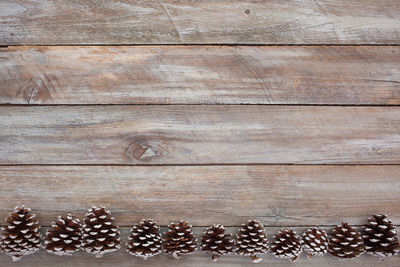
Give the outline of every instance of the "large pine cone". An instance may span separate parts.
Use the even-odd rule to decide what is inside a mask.
[[[328,250],[328,239],[326,234],[325,231],[320,228],[316,227],[314,227],[307,230],[307,231],[303,233],[303,248],[310,258],[313,256],[322,256],[326,254]]]
[[[45,240],[44,241],[45,245],[44,247],[47,252],[57,255],[61,256],[66,255],[71,255],[75,252],[81,250],[82,232],[80,221],[73,215],[69,214],[64,217],[58,216],[57,221],[52,223],[52,228],[47,231]]]
[[[114,223],[115,219],[111,216],[111,212],[107,210],[103,207],[91,207],[85,217],[83,227],[83,243],[82,245],[86,252],[94,254],[97,258],[101,258],[105,253],[109,253],[118,250],[120,247],[120,232],[118,228]]]
[[[214,224],[214,225],[208,228],[202,237],[201,244],[201,248],[203,251],[212,255],[212,260],[216,262],[220,255],[221,256],[226,255],[231,253],[235,250],[235,246],[234,242],[230,233],[225,233],[225,229],[223,225],[218,224]]]
[[[264,228],[262,224],[252,219],[245,224],[242,224],[238,232],[237,237],[237,254],[241,255],[250,256],[252,261],[255,263],[261,262],[262,258],[258,258],[257,255],[264,254],[268,252],[269,247],[267,239],[267,235]]]
[[[363,236],[365,247],[365,251],[369,254],[381,257],[393,256],[399,254],[400,246],[399,241],[397,235],[397,231],[395,227],[385,214],[378,214],[368,219],[368,222],[365,226],[363,232]]]
[[[155,222],[149,219],[150,220],[143,220],[138,224],[134,225],[128,238],[127,247],[127,252],[135,256],[141,257],[144,259],[154,256],[162,252],[162,238],[159,232],[160,228]]]
[[[349,259],[357,257],[361,255],[364,251],[364,246],[363,241],[358,231],[347,223],[343,223],[340,225],[336,226],[334,230],[332,231],[331,236],[329,242],[328,250],[332,255],[332,256],[336,257],[340,259]]]
[[[31,209],[30,209],[23,206],[19,207],[15,207],[14,211],[10,213],[6,220],[8,226],[1,227],[3,231],[0,240],[0,244],[1,250],[12,257],[14,262],[20,260],[21,256],[32,254],[36,252],[41,246],[40,241],[40,227],[39,222],[35,215],[30,213]]]
[[[285,229],[280,231],[274,236],[274,240],[271,246],[271,251],[276,257],[284,259],[288,259],[294,262],[297,260],[302,251],[302,241],[300,237],[291,229]]]
[[[165,234],[164,244],[163,247],[165,252],[171,254],[174,258],[178,258],[182,255],[187,255],[192,253],[197,250],[197,241],[195,236],[192,232],[192,227],[187,222],[180,220],[178,224],[172,223],[168,226],[169,230]]]

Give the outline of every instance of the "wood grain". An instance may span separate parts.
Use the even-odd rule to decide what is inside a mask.
[[[400,164],[400,109],[395,107],[260,106],[244,105],[212,106],[204,105],[193,106],[189,105],[158,106],[148,105],[144,106],[54,106],[26,107],[0,106],[0,164],[193,164],[281,163],[309,164],[385,164]]]
[[[398,44],[400,39],[400,7],[397,0],[355,0],[351,1],[343,0],[318,1],[310,0],[294,0],[282,1],[278,0],[262,1],[218,0],[195,1],[153,0],[140,1],[126,0],[112,1],[94,0],[90,1],[72,0],[68,1],[62,0],[2,0],[0,16],[0,45],[21,45],[88,44],[183,44],[192,43],[205,44],[209,43],[236,44],[383,44]]]
[[[312,47],[276,47],[184,46],[107,47],[11,47],[0,50],[0,104],[342,104],[361,105],[365,104],[400,105],[400,47],[393,46],[375,47],[364,46],[360,47],[339,46],[329,47],[320,46]]]
[[[129,226],[143,218],[152,218],[164,226],[173,221],[182,218],[197,226],[206,226],[215,223],[221,223],[228,226],[237,226],[251,218],[258,219],[266,225],[273,226],[335,225],[343,220],[356,225],[363,224],[370,215],[382,212],[389,214],[396,225],[400,222],[400,166],[396,165],[378,166],[278,166],[270,165],[266,166],[82,166],[0,166],[0,218],[4,218],[15,205],[29,205],[43,224],[48,226],[53,218],[67,212],[74,212],[81,218],[91,205],[104,205],[111,209],[118,225]]]
[[[232,255],[221,257],[216,263],[211,261],[209,256],[197,250],[194,254],[183,257],[177,260],[164,253],[144,261],[125,252],[125,244],[130,228],[121,228],[122,240],[122,249],[114,253],[106,254],[103,259],[98,259],[84,252],[79,252],[69,257],[63,257],[52,255],[42,250],[34,255],[24,256],[20,262],[13,263],[10,257],[0,253],[0,261],[8,266],[20,266],[41,267],[65,266],[86,267],[96,266],[109,267],[122,266],[120,267],[143,266],[177,266],[182,267],[215,266],[222,266],[226,267],[235,266],[241,266],[250,267],[255,265],[249,261],[249,257]],[[376,266],[385,267],[391,267],[398,266],[400,261],[400,257],[396,256],[382,260],[372,256],[365,255],[353,260],[342,262],[328,255],[321,257],[313,257],[312,260],[308,260],[304,252],[300,256],[299,260],[294,264],[286,260],[278,259],[269,253],[263,256],[263,261],[255,266],[279,266],[318,267],[322,266],[331,267],[343,266],[356,267],[372,267]],[[266,230],[271,242],[272,236],[279,231],[279,228],[273,227],[267,227]],[[205,228],[194,227],[193,231],[200,240],[200,238]],[[227,228],[227,231],[236,234],[237,228]],[[303,232],[304,228],[293,228],[299,234]]]

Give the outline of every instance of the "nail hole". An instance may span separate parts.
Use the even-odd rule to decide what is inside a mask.
[[[246,15],[250,14],[250,10],[248,8],[246,11],[245,9],[245,14],[248,14]]]

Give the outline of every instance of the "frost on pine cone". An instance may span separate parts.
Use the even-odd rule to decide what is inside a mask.
[[[368,222],[365,226],[363,230],[363,235],[365,250],[368,254],[372,254],[376,256],[383,257],[391,256],[399,254],[400,247],[399,242],[397,235],[397,231],[392,223],[388,218],[387,215],[382,214],[378,214],[368,219]]]
[[[264,228],[262,224],[252,219],[245,224],[242,224],[238,232],[236,244],[237,244],[237,254],[246,256],[250,256],[252,261],[256,263],[260,262],[263,259],[256,256],[258,255],[267,253],[269,246],[267,240],[267,235]]]
[[[40,227],[39,222],[35,215],[30,213],[30,209],[24,206],[16,207],[13,212],[12,211],[6,219],[7,224],[9,225],[2,227],[3,232],[2,232],[0,240],[0,244],[1,250],[12,257],[14,262],[20,260],[21,256],[32,254],[36,252],[41,246],[40,241]]]
[[[316,227],[308,229],[306,232],[303,233],[303,247],[306,253],[308,253],[309,259],[313,256],[322,256],[326,254],[328,250],[328,239],[326,234],[325,231],[320,228]]]
[[[231,253],[235,250],[235,246],[234,242],[230,233],[225,233],[225,229],[223,225],[216,224],[206,229],[206,230],[202,237],[201,244],[201,250],[212,255],[212,260],[217,261],[220,256],[227,255]]]
[[[64,217],[58,216],[57,221],[52,223],[52,228],[47,231],[45,240],[44,241],[45,246],[44,247],[45,250],[50,253],[61,256],[66,255],[71,255],[75,252],[81,249],[82,234],[81,229],[80,220],[76,219],[74,215],[69,214]]]
[[[331,235],[329,242],[328,250],[332,256],[336,257],[340,259],[349,259],[357,257],[361,255],[364,251],[364,246],[362,238],[357,230],[346,223],[342,223],[341,225],[336,226]]]
[[[127,247],[127,252],[135,256],[141,257],[144,259],[154,256],[162,252],[162,238],[159,232],[160,228],[155,222],[149,219],[150,220],[143,220],[138,224],[134,225],[128,238]]]
[[[280,231],[274,236],[274,240],[271,246],[271,251],[276,257],[284,259],[288,259],[294,262],[297,260],[302,251],[302,241],[300,237],[291,229],[285,229]]]
[[[107,210],[103,207],[91,207],[88,211],[83,222],[83,241],[82,246],[85,251],[89,253],[94,254],[98,258],[100,258],[106,253],[114,252],[120,248],[120,233],[118,227],[114,223],[114,219],[111,215],[111,212]]]
[[[171,254],[174,258],[178,258],[182,255],[190,254],[197,250],[197,241],[195,236],[192,232],[192,227],[187,222],[180,220],[180,222],[176,224],[177,223],[172,223],[168,226],[169,230],[165,233],[166,237],[165,236],[163,248],[165,252]]]

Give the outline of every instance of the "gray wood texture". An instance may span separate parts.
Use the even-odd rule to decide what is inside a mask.
[[[286,1],[276,0],[265,1],[215,0],[196,1],[152,0],[141,1],[127,0],[122,1],[86,0],[56,0],[52,1],[42,0],[1,0],[0,25],[0,45],[21,45],[88,44],[185,44],[189,43],[204,44],[214,43],[231,44],[398,44],[400,39],[400,6],[397,0],[332,0],[328,1],[312,0],[290,0]]]
[[[164,226],[170,222],[181,218],[187,220],[195,226],[205,226],[219,223],[229,226],[238,226],[252,217],[269,226],[335,225],[344,220],[352,224],[362,225],[369,216],[380,212],[387,213],[396,225],[400,223],[400,165],[388,166],[279,166],[269,165],[267,166],[0,166],[0,218],[4,218],[14,206],[24,204],[30,206],[43,224],[48,226],[53,218],[67,212],[74,212],[82,218],[87,209],[93,205],[104,205],[112,211],[118,225],[129,226],[144,218],[152,218]]]
[[[0,49],[0,103],[5,104],[301,104],[400,105],[400,47],[394,46],[375,47],[365,46],[337,46],[331,47],[317,46],[295,47],[235,46],[183,46],[99,47],[11,47]]]

